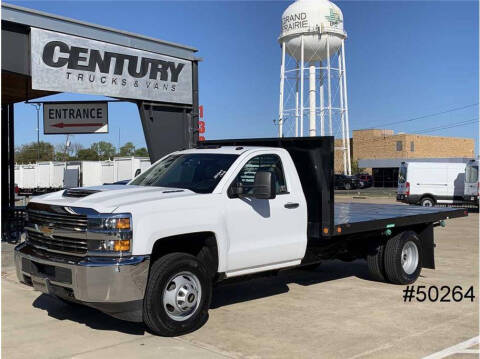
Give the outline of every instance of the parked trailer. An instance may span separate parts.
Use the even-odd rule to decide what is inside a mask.
[[[140,173],[149,168],[151,164],[149,159],[145,157],[117,157],[113,159],[114,165],[114,182],[129,180],[133,178]]]
[[[103,184],[110,183],[114,182],[114,162],[112,161],[101,161],[101,183]]]
[[[36,164],[21,164],[19,165],[15,165],[14,174],[15,178],[15,182],[17,185],[19,190],[19,194],[25,194],[32,193],[37,186],[36,173]]]
[[[63,188],[64,184],[64,173],[66,166],[65,162],[60,162],[47,161],[34,164],[17,165],[15,171],[15,182],[18,186],[20,194],[28,195],[47,192]]]
[[[50,191],[50,190],[63,188],[64,184],[64,173],[66,166],[66,162],[60,162],[46,161],[44,162],[37,162],[36,167],[36,171],[37,185],[36,187],[37,191]]]
[[[98,186],[106,183],[110,183],[114,181],[113,174],[113,161],[74,161],[67,163],[67,172],[74,171],[77,173],[76,174],[68,175],[69,179],[68,183],[65,183],[65,188],[88,186]]]

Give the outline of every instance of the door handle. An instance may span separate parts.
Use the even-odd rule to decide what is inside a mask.
[[[295,208],[299,207],[299,203],[295,203],[289,202],[285,204],[284,207],[288,209],[295,209]]]

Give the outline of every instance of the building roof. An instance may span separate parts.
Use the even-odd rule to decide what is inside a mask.
[[[461,158],[396,158],[374,159],[358,159],[358,168],[391,168],[400,167],[402,162],[435,162],[439,163],[443,162],[452,163],[466,163],[472,160],[472,158],[459,157]]]

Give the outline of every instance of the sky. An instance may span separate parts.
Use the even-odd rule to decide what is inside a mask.
[[[410,133],[422,132],[427,135],[468,137],[476,140],[478,155],[478,122],[434,131],[429,129],[445,127],[459,122],[478,119],[479,78],[478,67],[478,43],[478,1],[361,1],[333,1],[341,8],[348,37],[346,41],[346,58],[350,123],[350,130],[375,127]],[[278,109],[281,50],[277,41],[280,30],[281,15],[291,1],[59,1],[7,1],[14,4],[195,47],[203,60],[199,66],[199,86],[200,102],[204,107],[207,139],[262,137],[275,137],[278,130],[273,121],[278,117]],[[117,145],[130,141],[138,148],[146,145],[137,109],[132,103],[111,103],[109,107],[109,134],[75,135],[72,140],[87,147],[94,142],[105,140]],[[36,109],[30,104],[17,104],[15,108],[15,142],[19,145],[36,140]],[[62,94],[45,98],[49,100],[80,100],[101,98],[76,94]],[[54,143],[64,143],[65,135],[44,135],[41,127],[40,139]],[[446,111],[446,113],[428,117],[423,116]],[[456,111],[448,111],[460,107],[466,108]]]

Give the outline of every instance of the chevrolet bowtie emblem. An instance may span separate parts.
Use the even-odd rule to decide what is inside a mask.
[[[48,226],[40,226],[39,225],[38,230],[41,232],[45,235],[51,235],[53,232],[53,228],[52,228]]]

